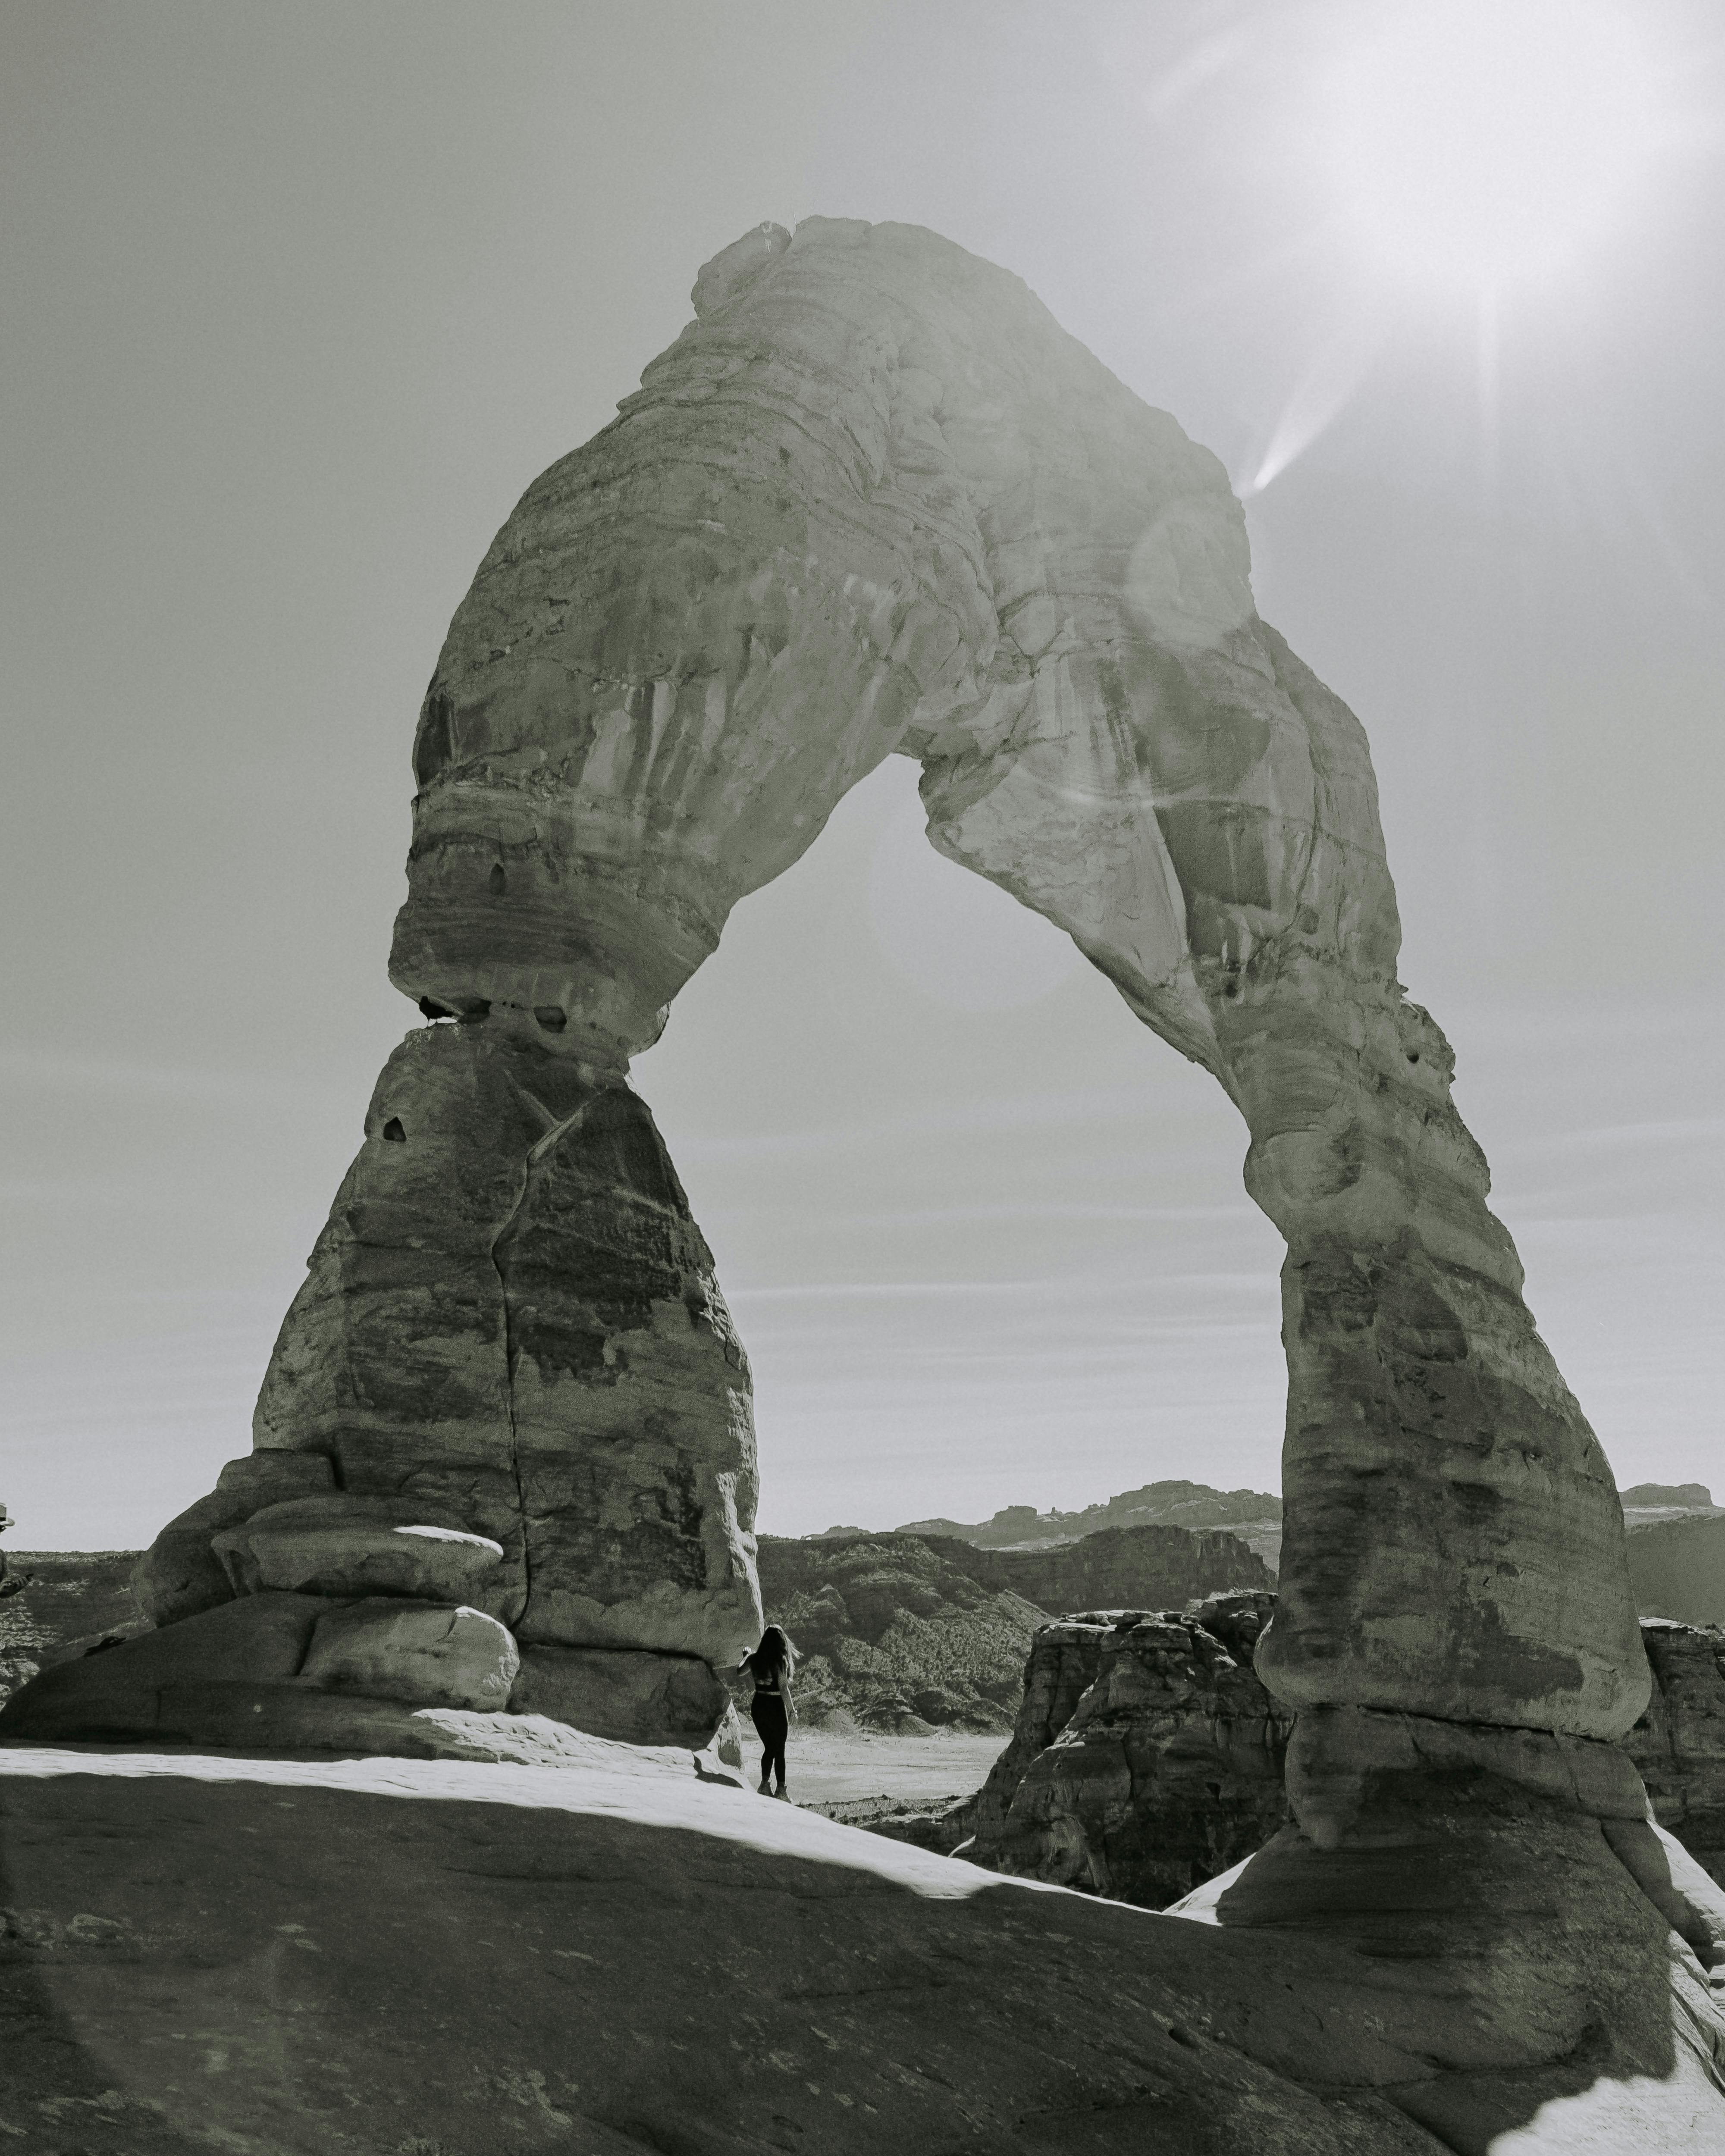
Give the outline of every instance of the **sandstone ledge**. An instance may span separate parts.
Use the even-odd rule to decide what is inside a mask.
[[[1719,2116],[1703,2058],[1710,2010],[1697,1967],[1583,1821],[1492,1823],[1483,1860],[1461,1826],[1447,1866],[1421,1863],[1418,1911],[1407,1914],[1407,1861],[1323,1858],[1322,1898],[1348,1913],[1327,1932],[1299,1906],[1303,1852],[1283,1850],[1261,1894],[1263,1929],[1188,1922],[988,1875],[607,1747],[604,1766],[557,1770],[449,1762],[284,1760],[0,1746],[0,1841],[8,1910],[0,1930],[0,2124],[19,2147],[61,2156],[98,2143],[141,2156],[242,2146],[254,2156],[513,2156],[533,2148],[727,2156],[776,2148],[935,2155],[1159,2149],[1189,2156],[1482,2156],[1496,2135],[1562,2105],[1567,2138],[1528,2145],[1701,2153]],[[1387,1897],[1399,1896],[1401,1949],[1385,1963]]]

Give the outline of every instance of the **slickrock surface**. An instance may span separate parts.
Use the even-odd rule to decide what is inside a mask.
[[[1628,1565],[1637,1607],[1643,1616],[1661,1616],[1692,1625],[1725,1625],[1725,1512],[1638,1526],[1627,1537]]]
[[[1186,1922],[993,1877],[590,1741],[586,1759],[563,1770],[376,1760],[332,1763],[0,1748],[0,1860],[8,1883],[0,1988],[9,2038],[0,2056],[0,2125],[34,2156],[109,2148],[151,2156],[222,2145],[264,2156],[516,2156],[534,2148],[743,2156],[773,2148],[1048,2156],[1156,2149],[1209,2156],[1486,2156],[1488,2133],[1533,2127],[1513,2148],[1701,2153],[1711,2112],[1702,2050],[1716,2029],[1699,1970],[1589,1823],[1540,1814],[1443,1823],[1394,1874],[1376,1856],[1332,1857],[1318,1922],[1298,1851],[1222,1897],[1222,1922]],[[1550,2105],[1568,2106],[1560,2139],[1543,2133]],[[1426,1883],[1410,1909],[1406,1872]]]

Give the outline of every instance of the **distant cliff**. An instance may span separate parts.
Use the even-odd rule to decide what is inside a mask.
[[[890,1534],[839,1543],[760,1538],[758,1563],[766,1616],[788,1630],[802,1658],[794,1691],[804,1722],[915,1734],[941,1727],[1005,1735],[1014,1726],[1026,1655],[1045,1611],[1004,1586],[974,1577],[977,1553],[964,1545]]]
[[[1242,1540],[1230,1533],[1157,1526],[1107,1530],[1046,1550],[988,1550],[950,1537],[896,1534],[798,1539],[761,1538],[758,1562],[766,1615],[785,1627],[805,1659],[798,1693],[806,1718],[910,1733],[935,1727],[1004,1732],[1012,1727],[1029,1640],[1047,1616],[1100,1608],[1178,1606],[1230,1589],[1271,1589],[1274,1577]]]
[[[85,1651],[105,1635],[145,1629],[130,1590],[130,1577],[141,1553],[136,1551],[93,1553],[14,1551],[8,1553],[8,1587],[16,1583],[16,1591],[0,1596],[0,1700],[46,1667]]]
[[[952,1537],[988,1549],[1056,1548],[1109,1529],[1169,1525],[1194,1530],[1223,1527],[1235,1530],[1273,1569],[1280,1553],[1282,1501],[1271,1493],[1243,1489],[1225,1491],[1180,1478],[1150,1483],[1078,1511],[1040,1512],[1029,1505],[1004,1507],[986,1522],[972,1524],[937,1517],[904,1524],[897,1532]],[[834,1527],[827,1535],[834,1539],[860,1531]]]
[[[1625,1539],[1628,1565],[1638,1613],[1644,1618],[1663,1617],[1692,1626],[1725,1625],[1725,1511],[1675,1517],[1646,1525],[1635,1525]]]
[[[1053,1615],[1097,1609],[1174,1607],[1231,1589],[1275,1589],[1276,1576],[1241,1537],[1230,1532],[1160,1525],[1142,1525],[1093,1531],[1073,1542],[1040,1549],[987,1550],[959,1543],[955,1550],[931,1539],[974,1578],[1009,1589]]]

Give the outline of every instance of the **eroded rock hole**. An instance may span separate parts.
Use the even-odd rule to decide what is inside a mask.
[[[490,872],[488,880],[488,891],[492,896],[501,896],[506,894],[507,887],[507,880],[505,870],[501,864],[495,864]]]
[[[436,1002],[428,996],[422,996],[418,1000],[418,1008],[422,1014],[429,1021],[452,1019],[457,1015],[454,1011]]]
[[[567,1014],[560,1006],[540,1006],[533,1008],[535,1020],[542,1029],[549,1032],[559,1033],[565,1029],[567,1022]]]
[[[406,1134],[400,1118],[392,1117],[385,1122],[382,1134],[384,1140],[394,1142],[405,1142]]]

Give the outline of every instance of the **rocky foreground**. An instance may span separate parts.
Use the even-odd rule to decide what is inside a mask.
[[[833,2156],[1062,2156],[1084,2150],[1203,2156],[1486,2156],[1488,2150],[1703,2151],[1716,2112],[1720,2031],[1699,1964],[1589,1819],[1510,1790],[1384,1824],[1378,1847],[1320,1856],[1292,1830],[1190,1921],[995,1876],[696,1777],[686,1757],[588,1742],[588,1757],[562,1769],[382,1759],[325,1762],[0,1746],[0,1854],[8,1887],[0,1952],[0,2139],[32,2156],[182,2156],[202,2148],[264,2156],[752,2155],[795,2148]]]

